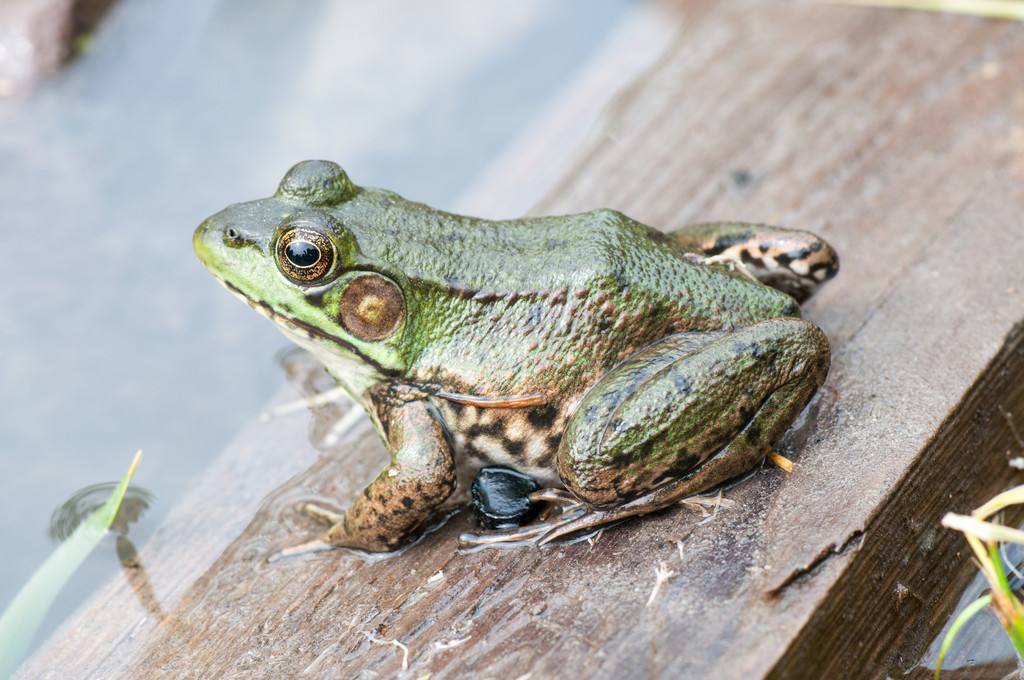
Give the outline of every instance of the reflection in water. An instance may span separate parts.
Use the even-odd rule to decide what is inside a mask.
[[[146,611],[158,621],[162,620],[165,616],[133,543],[125,535],[118,535],[116,542],[116,551],[126,577],[140,603]]]
[[[279,405],[261,416],[264,420],[297,412],[310,412],[314,415],[310,423],[310,442],[318,449],[325,452],[333,451],[351,429],[365,418],[363,409],[354,405],[350,398],[315,357],[298,347],[291,347],[277,353],[276,360],[284,372],[286,380],[303,395],[302,399]]]
[[[117,535],[115,546],[118,558],[127,579],[142,606],[157,620],[161,620],[164,615],[151,584],[134,545],[128,537],[129,528],[140,520],[155,500],[155,496],[145,488],[129,485],[111,528]],[[57,543],[67,539],[83,521],[107,502],[118,482],[105,482],[86,486],[53,511],[48,532],[49,537]]]
[[[119,482],[113,481],[90,485],[80,490],[53,512],[48,532],[49,537],[56,542],[61,542],[67,539],[81,523],[86,518],[105,504]],[[139,486],[129,485],[111,529],[120,535],[127,535],[129,526],[136,523],[150,507],[155,498],[151,492]]]

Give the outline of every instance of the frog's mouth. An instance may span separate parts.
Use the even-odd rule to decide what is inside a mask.
[[[377,361],[361,352],[358,348],[342,338],[326,332],[306,322],[287,316],[276,311],[266,302],[249,297],[233,284],[219,277],[213,277],[232,295],[242,301],[255,311],[269,320],[284,331],[286,335],[299,344],[304,340],[311,342],[324,341],[336,345],[357,356],[382,374],[390,376],[397,375],[397,371],[383,367]]]

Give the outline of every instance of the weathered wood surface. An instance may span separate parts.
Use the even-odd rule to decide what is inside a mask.
[[[805,310],[833,340],[833,368],[826,387],[779,448],[797,463],[791,477],[768,467],[724,492],[732,503],[707,520],[684,506],[605,532],[595,544],[459,554],[455,539],[470,523],[461,516],[395,558],[371,561],[343,552],[266,564],[267,554],[314,531],[292,508],[297,500],[317,495],[350,499],[384,462],[384,452],[365,426],[318,457],[302,419],[255,422],[217,460],[141,553],[161,607],[140,605],[127,578],[109,584],[24,667],[22,677],[513,677],[879,677],[905,667],[928,641],[966,572],[961,539],[937,526],[943,511],[968,509],[1012,479],[1005,456],[1020,453],[1005,414],[1024,425],[1024,32],[1024,26],[954,17],[791,3],[706,1],[664,5],[665,17],[682,27],[659,61],[618,92],[582,149],[535,129],[466,201],[483,212],[521,212],[529,196],[511,189],[531,167],[565,167],[556,181],[545,182],[534,213],[611,206],[663,228],[698,219],[759,219],[816,229],[836,245],[844,269]],[[647,606],[657,564],[677,572]],[[403,671],[401,650],[390,639],[408,646],[408,671]],[[553,110],[550,129],[566,121]]]

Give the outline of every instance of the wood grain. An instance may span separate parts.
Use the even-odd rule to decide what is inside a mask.
[[[166,613],[160,620],[136,604],[127,578],[109,584],[24,667],[21,677],[522,677],[879,677],[906,667],[927,643],[966,574],[961,538],[938,527],[941,512],[971,508],[1013,478],[1005,457],[1015,447],[1001,410],[1024,416],[1024,82],[1024,27],[1008,23],[810,4],[751,2],[663,4],[664,17],[680,28],[656,64],[616,92],[596,129],[531,209],[538,214],[610,206],[663,229],[694,220],[739,219],[770,221],[818,230],[844,258],[841,274],[805,310],[834,343],[833,368],[825,388],[779,448],[797,466],[790,477],[768,467],[724,491],[731,504],[709,517],[686,505],[606,532],[595,542],[537,550],[456,552],[456,536],[470,525],[460,516],[395,558],[373,561],[345,552],[267,564],[267,554],[315,531],[293,511],[296,501],[316,494],[350,499],[385,460],[381,446],[363,426],[319,458],[294,420],[253,424],[219,459],[141,554],[152,576],[178,574],[155,588]],[[525,138],[522,158],[564,163],[566,148]],[[676,572],[648,606],[658,564]],[[522,163],[514,153],[507,160],[509,186]],[[409,668],[402,671],[402,650],[390,640],[407,645]],[[477,187],[482,197],[497,184]]]

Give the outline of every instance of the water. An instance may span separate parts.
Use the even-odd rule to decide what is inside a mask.
[[[224,293],[197,263],[191,252],[190,232],[201,219],[231,202],[268,195],[291,163],[310,156],[339,160],[359,184],[382,185],[431,204],[451,205],[459,194],[573,76],[631,4],[630,0],[480,3],[470,0],[432,3],[240,0],[138,0],[116,4],[81,58],[29,96],[0,100],[0,229],[6,244],[0,275],[0,466],[0,541],[6,548],[0,566],[0,607],[4,606],[54,546],[47,534],[52,512],[83,488],[120,478],[137,447],[147,451],[135,482],[150,493],[148,511],[129,532],[139,547],[186,486],[243,422],[255,416],[283,379],[273,357],[285,342],[270,325]],[[49,631],[132,552],[124,537],[110,536],[70,583],[45,624]]]

